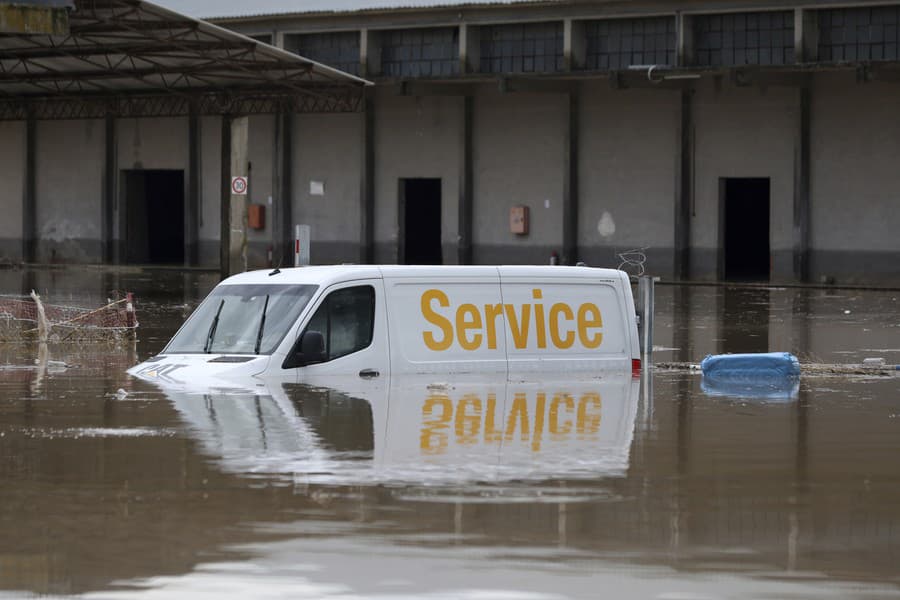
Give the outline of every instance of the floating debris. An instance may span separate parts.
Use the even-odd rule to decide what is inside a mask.
[[[122,299],[110,301],[105,305],[95,309],[45,304],[37,293],[32,291],[29,299],[6,297],[0,298],[0,342],[11,342],[36,339],[39,343],[94,340],[98,341],[115,340],[134,334],[138,326],[133,295],[129,293]]]

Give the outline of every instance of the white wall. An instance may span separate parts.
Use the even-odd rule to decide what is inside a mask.
[[[0,172],[3,176],[4,186],[2,197],[3,217],[0,221],[0,261],[21,259],[22,218],[22,209],[25,179],[25,124],[22,120],[17,122],[3,121],[0,124]]]
[[[363,118],[361,114],[310,114],[294,116],[292,156],[294,168],[292,174],[294,223],[311,225],[312,259],[313,263],[334,262],[358,262],[360,258],[361,210],[360,181],[362,169],[362,134]],[[324,195],[310,195],[310,181],[324,183]]]
[[[102,120],[39,121],[36,126],[36,190],[37,260],[49,262],[97,262],[103,257],[100,249],[102,209],[103,175],[105,148],[105,126]]]
[[[693,114],[695,127],[694,162],[694,200],[691,223],[691,243],[698,251],[694,255],[701,259],[702,275],[715,275],[715,256],[719,243],[719,210],[720,178],[733,178],[770,177],[770,249],[774,252],[791,250],[793,246],[793,213],[795,154],[799,121],[799,92],[796,88],[778,87],[767,88],[739,87],[723,82],[719,88],[710,80],[702,80],[694,97]]]
[[[396,259],[396,246],[399,232],[398,223],[399,179],[404,178],[441,178],[441,234],[445,262],[455,262],[455,252],[450,252],[447,246],[456,244],[458,233],[458,210],[460,162],[463,121],[463,101],[461,97],[444,96],[418,97],[397,96],[388,89],[378,94],[376,101],[375,138],[375,236],[380,259],[392,262]]]
[[[877,251],[900,252],[900,174],[900,86],[893,83],[855,83],[855,73],[816,75],[812,96],[811,125],[812,152],[811,159],[811,246],[818,250]]]
[[[474,210],[473,234],[476,262],[548,262],[550,249],[556,249],[561,255],[564,179],[565,137],[568,119],[568,97],[562,94],[499,93],[493,85],[480,89],[474,101],[473,161],[474,165]],[[510,207],[522,204],[530,208],[530,232],[525,237],[510,233],[509,218]]]
[[[582,256],[595,266],[617,266],[616,251],[648,246],[648,268],[657,273],[671,271],[671,255],[674,244],[674,219],[679,169],[681,100],[679,92],[671,90],[612,90],[605,81],[584,86],[581,102],[581,118],[579,136],[579,223],[578,240]],[[651,264],[651,260],[665,260],[665,264]]]

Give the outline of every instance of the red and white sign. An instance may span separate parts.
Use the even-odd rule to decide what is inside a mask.
[[[248,177],[238,176],[236,177],[232,177],[231,182],[231,191],[233,195],[246,195],[248,188]]]

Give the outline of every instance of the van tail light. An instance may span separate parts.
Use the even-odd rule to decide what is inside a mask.
[[[640,359],[632,359],[632,377],[640,377],[642,367]]]

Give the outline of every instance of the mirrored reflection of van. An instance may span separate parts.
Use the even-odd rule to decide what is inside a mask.
[[[342,390],[289,383],[215,390],[163,388],[201,448],[227,472],[241,474],[284,474],[308,482],[351,484],[395,482],[436,484],[481,481],[506,481],[624,477],[628,470],[640,384],[626,372],[589,380],[508,381],[503,378],[469,377],[453,384],[433,383],[426,377],[396,377],[372,395],[353,396]]]
[[[315,381],[319,376],[348,375],[370,380],[389,375],[541,372],[590,373],[602,370],[640,370],[640,358],[634,304],[628,277],[623,271],[577,267],[503,266],[331,266],[251,272],[233,276],[220,283],[193,313],[160,354],[133,368],[130,373],[172,384],[205,377],[230,379],[251,376],[294,382]]]

